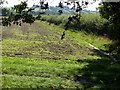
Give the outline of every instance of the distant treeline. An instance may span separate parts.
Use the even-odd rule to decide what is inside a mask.
[[[50,6],[49,9],[44,10],[42,9],[38,6],[32,6],[34,7],[31,7],[35,9],[31,11],[31,14],[36,14],[34,15],[43,14],[51,14],[49,15],[53,14],[51,15],[58,14],[60,13],[58,12],[60,9],[60,8],[56,6],[57,7]],[[0,15],[5,15],[3,16],[7,15],[7,14],[12,12],[15,13],[13,9],[12,8],[12,7],[8,8],[0,8]],[[73,10],[72,10],[68,7],[64,7],[64,9],[62,9],[63,14],[72,14],[77,13]],[[99,14],[99,12],[95,11],[85,10],[80,11],[83,13],[95,13]]]

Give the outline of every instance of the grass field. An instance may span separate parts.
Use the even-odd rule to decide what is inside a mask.
[[[62,41],[61,39],[61,35],[64,30],[59,26],[58,26],[44,22],[37,21],[31,25],[25,24],[24,24],[20,27],[14,25],[8,28],[9,27],[3,27],[3,33],[2,46],[3,50],[2,55],[3,56],[2,63],[2,87],[5,88],[31,88],[54,89],[110,89],[116,89],[120,88],[119,84],[120,76],[120,62],[110,62],[110,58],[101,54],[85,43],[85,41],[86,41],[103,50],[107,50],[107,48],[103,46],[112,42],[112,41],[104,37],[100,37],[82,32],[77,32],[67,31],[65,37]]]

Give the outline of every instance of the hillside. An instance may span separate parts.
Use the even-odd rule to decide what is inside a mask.
[[[40,12],[46,12],[44,13],[52,15],[55,14],[59,14],[58,11],[61,10],[63,11],[63,14],[75,14],[76,12],[75,11],[70,9],[70,8],[66,6],[65,5],[63,9],[60,8],[56,6],[57,7],[50,6],[49,9],[45,10],[38,9],[40,8],[38,6],[34,7],[36,6],[32,7],[35,9],[31,12],[34,14],[38,14]],[[85,9],[80,12],[85,13],[97,13],[99,12],[86,10]]]
[[[94,35],[90,35],[83,32],[79,32],[67,31],[66,34],[65,38],[61,41],[61,36],[64,30],[64,29],[59,26],[45,22],[41,21],[37,21],[31,25],[26,24],[22,24],[22,26],[20,27],[13,25],[9,27],[4,27],[2,28],[3,32],[3,42],[2,46],[3,50],[2,54],[3,58],[2,63],[2,87],[5,88],[34,88],[41,89],[39,88],[60,89],[70,88],[77,89],[83,89],[104,88],[120,88],[118,84],[120,70],[119,66],[119,62],[114,64],[110,62],[110,58],[101,54],[86,43],[87,42],[92,44],[94,41],[94,45],[95,45],[101,49],[105,49],[104,44],[107,44],[111,42],[110,40],[104,37],[99,37]]]
[[[35,9],[31,11],[32,14],[36,14],[36,15],[40,13],[40,12],[43,13],[52,15],[57,14],[59,14],[58,11],[61,10],[63,11],[63,14],[75,14],[76,12],[75,11],[70,9],[70,8],[66,6],[65,5],[63,9],[60,8],[56,6],[57,7],[50,6],[49,9],[45,10],[40,9],[39,6],[34,6],[30,8],[34,8]],[[10,12],[14,13],[14,9],[13,11],[12,7],[8,8],[0,8],[0,16],[5,15],[6,15],[9,10],[9,14]],[[99,12],[86,10],[85,9],[80,12],[85,13],[95,13],[95,14]]]
[[[49,26],[49,24],[47,23],[36,22],[31,25],[27,24],[23,24],[22,27],[19,27],[14,25],[9,28],[7,27],[3,27],[3,52],[4,50],[3,54],[6,55],[10,56],[14,56],[18,54],[18,56],[27,57],[32,56],[37,57],[41,56],[42,57],[58,57],[62,59],[69,59],[69,57],[70,55],[70,58],[79,59],[79,58],[84,59],[87,57],[92,56],[89,54],[94,52],[89,48],[87,46],[89,45],[84,46],[85,44],[85,43],[83,39],[84,36],[84,39],[90,39],[90,37],[91,36],[88,36],[83,33],[82,32],[78,34],[78,33],[68,31],[64,40],[61,40],[61,36],[64,30],[65,29],[63,29],[59,27],[53,26],[55,25]],[[92,38],[94,38],[94,42],[97,42],[96,39],[102,39],[97,41],[101,42],[105,42],[99,44],[101,47],[102,48],[104,44],[106,44],[110,42],[108,39],[108,41],[101,37],[99,37],[95,39],[95,36],[91,37]],[[82,53],[82,57],[79,56],[81,56],[80,54]],[[83,57],[83,55],[84,55],[86,56]],[[81,37],[82,39],[80,39]],[[5,46],[4,44],[5,42]],[[22,44],[22,48],[21,46]],[[66,56],[67,54],[67,58]],[[42,24],[39,24],[40,23]],[[82,36],[79,36],[80,35]],[[28,44],[29,43],[31,44]],[[9,47],[11,48],[8,48]]]

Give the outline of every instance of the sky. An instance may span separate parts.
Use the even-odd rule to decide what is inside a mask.
[[[5,4],[1,6],[7,7],[10,7],[18,4],[22,1],[25,1],[23,0],[7,0],[8,4],[5,3]],[[50,6],[57,6],[60,1],[64,2],[68,0],[46,0],[46,2],[48,2]],[[95,11],[96,11],[96,7],[100,6],[99,5],[99,2],[101,1],[98,1],[93,4],[91,5],[88,5],[86,9],[88,10]],[[38,5],[40,0],[28,0],[28,6],[30,7],[34,5]],[[90,2],[91,0],[88,1]]]

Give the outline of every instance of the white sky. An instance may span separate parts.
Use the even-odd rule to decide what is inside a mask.
[[[10,7],[16,5],[20,3],[20,1],[25,1],[23,0],[7,0],[8,2],[8,4],[1,5],[5,7]],[[58,5],[59,2],[62,1],[62,2],[67,0],[47,0],[45,1],[48,2],[50,6],[54,6]],[[99,5],[99,1],[95,2],[94,4],[90,5],[89,4],[87,10],[90,10],[95,11],[97,9],[95,8],[99,6],[98,3]],[[33,6],[33,4],[38,5],[40,0],[28,0],[28,4],[29,8],[31,6]],[[90,0],[90,1],[91,1],[92,0]]]

